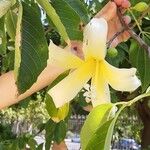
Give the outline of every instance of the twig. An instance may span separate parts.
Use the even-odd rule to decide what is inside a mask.
[[[123,16],[119,8],[117,8],[117,13],[121,23],[123,25],[124,29],[128,31],[132,38],[136,40],[142,48],[144,48],[148,53],[150,57],[150,47],[136,34],[124,21]]]
[[[123,32],[129,29],[129,27],[127,29],[124,28],[124,29],[121,30],[120,32],[118,32],[107,42],[107,46],[109,48],[114,40],[114,41],[118,36],[121,35]],[[145,10],[139,18],[137,19],[138,22],[140,22],[141,19],[143,19],[145,16],[150,11],[150,3],[148,9]],[[130,27],[130,30],[133,29],[137,25],[136,22]],[[135,33],[134,36],[138,36]],[[144,42],[145,44],[147,43]],[[150,50],[147,50],[150,51]],[[120,12],[121,13],[121,12]],[[149,49],[149,48],[148,48]]]
[[[143,33],[143,32],[140,25],[138,21],[133,13],[129,7],[128,9],[129,13],[130,13],[134,20],[140,32],[140,34]],[[133,28],[132,27],[132,29],[133,29]]]
[[[126,30],[124,29],[120,30],[122,31],[116,33],[107,43],[107,47],[110,48],[111,45],[114,40],[121,34]]]

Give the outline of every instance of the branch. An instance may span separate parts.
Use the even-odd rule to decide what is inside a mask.
[[[121,31],[116,33],[107,43],[107,47],[110,47],[111,43],[120,35],[125,31],[128,30],[129,26],[126,30],[125,28],[121,30]],[[140,19],[141,21],[150,10],[150,3],[149,6],[142,14],[137,20],[139,23],[140,21]],[[132,25],[130,28],[130,31],[132,29],[137,25],[136,22],[133,24]],[[139,35],[135,35],[133,36],[138,36]],[[119,12],[121,13],[121,11]],[[150,51],[149,49],[148,51]],[[119,9],[119,8],[118,7],[118,9]],[[121,15],[122,15],[123,14],[121,14]],[[122,16],[121,17],[122,19]],[[135,38],[136,38],[137,37],[135,37]],[[145,42],[144,41],[144,43],[145,43]]]
[[[136,40],[142,48],[144,48],[148,53],[150,57],[150,47],[136,34],[124,21],[123,16],[120,9],[118,7],[117,9],[117,13],[121,23],[123,25],[124,29],[128,31],[132,38]]]
[[[124,29],[120,30],[122,31],[116,33],[107,43],[107,47],[110,48],[111,45],[114,40],[121,34],[126,30]]]

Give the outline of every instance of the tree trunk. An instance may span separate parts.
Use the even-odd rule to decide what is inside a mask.
[[[148,98],[144,98],[146,99],[142,102],[139,102],[137,106],[138,112],[141,119],[143,123],[144,127],[142,130],[141,137],[141,142],[142,150],[146,150],[150,149],[150,106],[147,104],[150,103],[150,99]]]

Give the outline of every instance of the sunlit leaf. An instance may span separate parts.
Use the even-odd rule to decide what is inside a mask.
[[[58,31],[59,31],[61,35],[67,43],[68,39],[69,41],[69,38],[65,28],[60,19],[54,8],[52,7],[48,0],[37,0],[37,1],[46,12],[48,16],[49,18],[50,16],[50,18],[56,27]]]
[[[6,15],[6,19],[5,22],[7,30],[7,32],[13,41],[14,39],[15,41],[16,29],[17,17],[16,13],[15,13],[11,10],[10,9]]]
[[[11,6],[11,0],[0,0],[0,18],[7,13],[7,12]]]
[[[111,104],[102,104],[104,105],[100,105],[93,109],[87,118],[82,128],[81,133],[81,146],[83,150],[85,150],[87,148],[88,144],[90,141],[92,137],[98,128],[104,124],[109,118],[110,110],[111,110],[113,105]]]
[[[121,112],[126,106],[123,105],[117,113],[115,117],[109,120],[108,120],[101,124],[95,132],[90,139],[88,144],[86,148],[84,149],[87,150],[99,150],[101,149],[106,150],[110,150],[111,148],[111,141],[112,137],[115,124],[118,117]]]

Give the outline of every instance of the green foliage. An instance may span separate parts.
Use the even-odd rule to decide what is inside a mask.
[[[56,108],[54,103],[51,97],[47,94],[46,95],[46,100],[45,98],[46,108],[51,118],[54,122],[59,122],[65,119],[68,114],[69,110],[69,104],[68,103],[63,106],[59,108]]]
[[[0,55],[2,55],[6,53],[6,45],[7,41],[6,40],[6,36],[5,32],[4,21],[5,17],[1,17],[3,18],[0,18]]]
[[[84,23],[86,24],[90,21],[88,15],[89,17],[89,15],[85,6],[84,3],[79,0],[73,1],[75,0],[63,0],[76,12],[83,22]]]
[[[65,27],[65,28],[70,40],[82,40],[82,31],[81,33],[79,26],[80,28],[80,21],[81,23],[80,17],[72,8],[67,2],[64,1],[66,0],[52,0],[52,5],[55,9],[60,18],[61,21]],[[70,13],[65,13],[68,12]],[[63,9],[62,7],[63,5]]]
[[[140,134],[141,136],[141,131],[143,128],[143,124],[139,117],[137,109],[136,109],[133,104],[131,107],[128,107],[123,110],[120,116],[119,116],[115,125],[114,133],[113,138],[113,142],[115,141],[117,142],[120,138],[121,137],[125,138],[134,137],[134,138],[137,143],[141,143],[141,139]]]
[[[53,134],[55,130],[56,126],[56,123],[51,120],[49,120],[46,124],[45,129],[46,133],[45,134],[45,138],[46,142],[45,145],[45,149],[48,150],[50,149],[52,140],[53,138]]]
[[[92,110],[85,122],[85,123],[82,129],[81,135],[81,139],[82,145],[81,145],[83,150],[98,150],[100,149],[109,150],[111,146],[111,141],[115,124],[119,115],[124,109],[125,108],[134,104],[140,100],[145,97],[149,97],[150,96],[150,92],[149,92],[139,96],[128,102],[124,102],[115,115],[114,114],[113,110],[116,106],[111,105],[107,104],[98,106]],[[87,137],[91,137],[89,138],[87,140]],[[113,108],[112,110],[109,108]],[[112,115],[111,113],[112,111]],[[100,114],[102,115],[99,115]]]
[[[11,0],[1,0],[0,3],[0,11],[1,9],[0,14],[0,18],[7,13],[7,12],[11,6]]]
[[[147,8],[148,10],[148,6],[147,3],[143,2],[140,2],[136,4],[132,9],[136,10],[137,11],[142,12],[146,10]]]
[[[132,66],[137,68],[142,84],[142,91],[144,92],[148,87],[150,83],[150,70],[148,68],[150,65],[150,61],[148,53],[142,48],[140,47],[136,41],[132,40],[131,41],[131,46],[129,52],[130,50],[130,59]],[[146,37],[145,38],[148,40]]]
[[[65,121],[63,121],[59,122],[57,125],[56,123],[56,127],[54,133],[54,141],[58,143],[58,144],[62,142],[65,138],[66,137],[67,127]]]
[[[11,10],[9,10],[5,17],[6,17],[5,23],[6,23],[7,32],[13,41],[15,41],[16,30],[17,18],[17,14],[15,13]]]
[[[97,150],[102,149],[109,150],[111,146],[111,141],[112,137],[115,124],[118,117],[120,113],[124,108],[126,106],[122,106],[114,118],[107,121],[105,120],[95,132],[91,138],[91,139],[88,144],[86,148],[86,150]]]
[[[37,1],[42,7],[46,12],[48,16],[52,21],[60,33],[63,38],[66,42],[70,39],[69,38],[66,32],[66,30],[60,19],[60,18],[53,7],[51,5],[48,0],[37,0]]]
[[[0,124],[0,141],[11,140],[9,139],[14,139],[17,137],[12,133],[11,129],[11,125],[9,124]]]
[[[59,45],[61,44],[61,39],[59,38],[61,38],[59,34],[59,33],[54,30],[52,30],[46,34],[47,41],[48,43],[50,38],[52,40],[54,44]]]
[[[48,53],[48,46],[46,42],[46,39],[44,35],[44,31],[41,23],[39,14],[38,13],[36,8],[28,6],[27,4],[23,3],[23,12],[22,17],[20,14],[20,20],[18,20],[17,31],[16,43],[15,66],[15,70],[18,88],[20,93],[24,92],[31,87],[33,83],[37,80],[37,78],[41,72],[46,66],[47,65]]]
[[[86,120],[86,121],[82,129],[81,134],[81,145],[83,150],[84,150],[88,148],[88,145],[92,137],[99,126],[100,126],[109,119],[110,110],[111,110],[113,105],[109,104],[106,104],[98,106],[91,111],[93,112],[91,112]],[[102,115],[99,115],[100,114]]]
[[[133,6],[139,4],[137,3],[141,3],[141,0],[132,0],[131,3]],[[149,4],[149,0],[142,0],[142,4],[143,2]]]
[[[48,88],[48,90],[52,88],[53,87],[63,79],[69,74],[69,71],[67,71],[61,74],[52,82]]]

